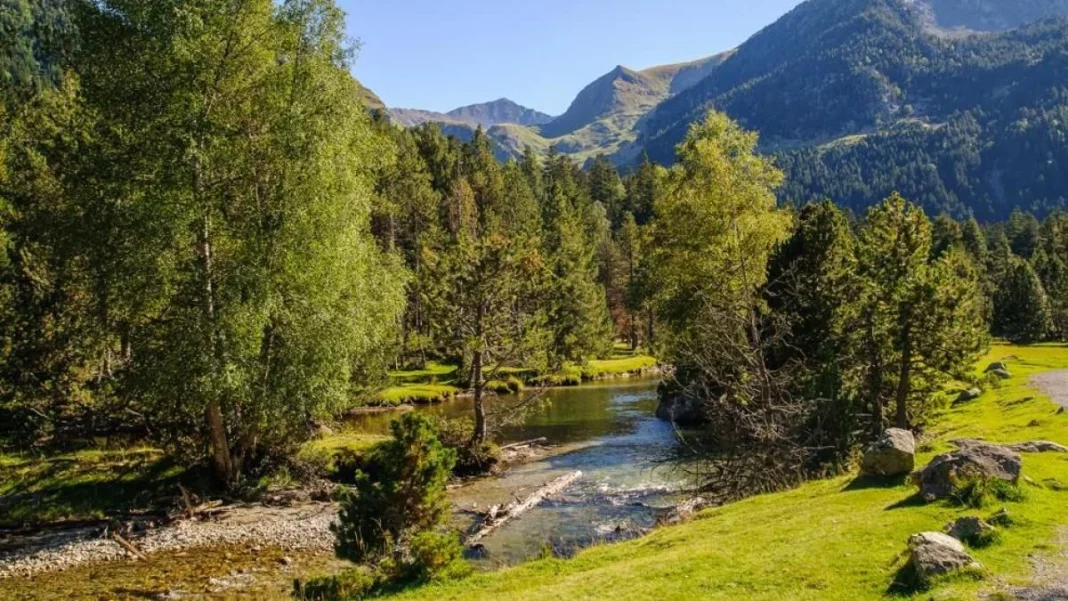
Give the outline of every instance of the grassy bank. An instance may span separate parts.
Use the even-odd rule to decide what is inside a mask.
[[[640,599],[855,600],[887,598],[910,533],[940,529],[958,516],[993,513],[1000,505],[971,511],[943,503],[925,504],[917,500],[913,486],[872,486],[849,476],[811,483],[791,491],[762,496],[706,512],[689,524],[663,529],[637,541],[589,549],[570,560],[548,559],[442,586],[433,586],[399,595],[403,599],[526,599]],[[1061,346],[1018,347],[996,346],[982,364],[1007,357],[1014,377],[975,401],[945,414],[924,440],[918,461],[922,464],[949,448],[953,438],[976,437],[1002,442],[1042,439],[1068,444],[1068,414],[1056,415],[1056,406],[1027,383],[1031,374],[1068,367],[1068,348]],[[964,578],[942,583],[935,591],[918,596],[925,599],[978,599],[1002,587],[1028,584],[1031,568],[1029,556],[1056,554],[1057,529],[1065,527],[1068,503],[1068,455],[1026,454],[1023,473],[1037,484],[1025,484],[1026,501],[1005,505],[1017,521],[997,545],[972,551],[984,567],[984,579]]]
[[[558,372],[544,373],[526,367],[504,367],[498,370],[495,381],[491,382],[489,388],[501,393],[514,392],[523,385],[573,386],[590,381],[638,374],[656,367],[658,361],[650,356],[626,351],[620,348],[614,356],[608,359],[590,361],[584,365],[570,365]],[[430,404],[443,402],[462,392],[458,367],[454,365],[431,362],[424,369],[396,371],[390,373],[390,380],[394,384],[373,396],[372,404],[378,406],[395,406],[411,404]]]

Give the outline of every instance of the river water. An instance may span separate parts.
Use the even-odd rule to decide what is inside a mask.
[[[671,424],[656,419],[656,379],[631,379],[549,390],[547,398],[531,409],[519,423],[502,429],[500,444],[546,437],[550,445],[559,446],[559,454],[509,469],[497,477],[480,480],[454,490],[450,496],[457,511],[456,522],[459,527],[468,527],[473,519],[464,509],[484,510],[494,504],[504,504],[517,497],[521,498],[561,475],[580,470],[584,475],[565,491],[510,522],[481,541],[490,554],[481,562],[488,567],[517,563],[542,554],[547,545],[564,552],[596,542],[623,538],[651,525],[680,499],[680,492],[687,487],[688,480],[675,461],[679,445]],[[451,417],[471,415],[471,399],[461,399],[444,404],[418,408],[422,411]],[[354,425],[362,430],[385,433],[394,414],[360,415]],[[515,403],[514,396],[499,402]]]

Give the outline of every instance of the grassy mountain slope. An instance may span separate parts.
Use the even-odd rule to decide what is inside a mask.
[[[943,503],[925,504],[914,499],[915,488],[907,485],[882,486],[846,477],[808,484],[788,492],[766,495],[705,512],[694,522],[661,530],[635,541],[585,550],[572,560],[542,560],[444,586],[432,586],[399,595],[403,599],[451,599],[468,601],[504,599],[543,600],[555,599],[758,600],[883,600],[899,568],[909,534],[936,529],[960,516],[993,513],[1000,505],[973,511]],[[971,552],[984,567],[984,579],[961,578],[943,583],[921,599],[984,599],[992,592],[1032,582],[1032,559],[1051,562],[1049,569],[1056,573],[1068,535],[1063,508],[1068,507],[1068,456],[1055,454],[1025,454],[1024,473],[1038,484],[1026,486],[1027,500],[1006,506],[1018,524],[1004,531],[1001,543]],[[1031,374],[1068,366],[1068,347],[995,347],[986,361],[1006,358],[1016,377],[970,404],[949,413],[928,434],[921,446],[921,463],[948,449],[950,439],[973,436],[1000,442],[1046,439],[1068,445],[1068,414],[1055,415],[1056,406],[1027,384]]]
[[[356,81],[357,91],[358,96],[367,108],[373,110],[384,110],[386,107],[383,101],[371,90],[363,85],[358,81]]]

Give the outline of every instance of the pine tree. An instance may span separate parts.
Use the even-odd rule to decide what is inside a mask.
[[[581,363],[608,352],[611,344],[611,331],[605,290],[597,283],[596,249],[589,238],[581,190],[575,180],[577,167],[567,157],[557,155],[547,158],[544,169],[545,196],[543,204],[544,243],[552,277],[548,293],[549,324],[552,329],[552,343],[550,349],[550,363],[556,368],[566,362]]]
[[[1028,344],[1041,341],[1046,337],[1053,325],[1049,301],[1038,277],[1029,263],[1021,258],[1013,256],[1003,278],[999,281],[997,294],[994,301],[993,331],[995,335],[1003,337],[1015,343]]]

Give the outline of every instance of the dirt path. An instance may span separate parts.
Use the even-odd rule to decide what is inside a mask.
[[[1068,370],[1060,370],[1042,373],[1031,377],[1031,383],[1049,396],[1057,404],[1063,408],[1068,409]]]

